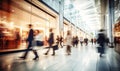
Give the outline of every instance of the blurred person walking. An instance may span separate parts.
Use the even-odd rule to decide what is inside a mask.
[[[57,34],[56,42],[58,46],[60,42],[60,39],[58,35]]]
[[[91,40],[92,46],[94,42],[94,41],[93,37]]]
[[[73,36],[72,39],[72,44],[74,48],[75,45],[75,36]]]
[[[98,32],[97,43],[99,44],[98,51],[100,53],[100,57],[102,57],[102,54],[104,54],[105,49],[106,37],[104,31],[106,30],[101,29],[99,33]]]
[[[68,29],[67,34],[67,35],[65,39],[67,47],[66,48],[66,52],[69,56],[71,54],[71,50],[72,42],[72,36],[70,31]]]
[[[83,41],[84,43],[83,37],[80,37],[80,43],[82,47],[83,45]]]
[[[47,55],[50,50],[51,47],[53,50],[53,55],[52,53],[53,57],[55,55],[55,51],[53,46],[52,46],[54,43],[54,35],[52,27],[51,29],[49,29],[50,34],[49,35],[48,41],[49,47],[46,53],[44,54]]]
[[[15,48],[19,48],[20,42],[21,42],[21,38],[19,29],[16,28],[15,33],[15,41],[16,45],[15,43]]]
[[[32,42],[34,39],[34,32],[32,28],[32,26],[33,25],[29,24],[29,30],[30,28],[27,40],[28,44],[27,50],[26,51],[23,56],[19,57],[22,59],[26,59],[29,51],[30,50],[32,46]],[[32,50],[35,56],[36,57],[32,59],[35,60],[39,58],[38,54],[37,54],[36,50]]]
[[[86,45],[87,47],[88,43],[88,38],[86,38],[88,37],[84,38],[84,42]]]
[[[32,46],[43,46],[44,44],[42,31],[38,30],[36,30],[35,33],[34,40],[32,44],[34,45]]]
[[[95,39],[97,38],[92,39],[94,40],[94,44],[96,45],[97,40]]]
[[[78,47],[78,44],[79,40],[77,35],[75,38],[75,46]]]
[[[63,37],[61,35],[59,38],[59,43],[61,47],[62,49],[63,47],[63,43],[62,45],[63,41]]]

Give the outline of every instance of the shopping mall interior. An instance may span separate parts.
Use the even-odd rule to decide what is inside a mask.
[[[120,0],[0,0],[0,71],[120,71]],[[105,46],[103,56],[99,56],[98,46],[97,39],[101,29],[104,30],[104,34],[108,41],[104,46]],[[39,40],[43,42],[43,46],[37,46],[36,42],[36,46],[33,46],[28,49],[30,41],[28,41],[29,35],[30,33],[28,25],[32,24],[33,34],[34,41],[34,40],[39,37],[34,37],[37,35],[37,31],[39,31],[40,35],[40,36]],[[52,33],[54,34],[53,39],[54,42],[50,48],[49,41],[48,41],[51,35],[50,29],[52,29]],[[22,59],[18,57],[24,55],[24,53],[29,51],[29,53],[26,58]],[[34,56],[32,52],[37,52],[39,58],[33,60]],[[50,49],[47,55],[44,53],[49,49]],[[70,49],[67,47],[69,47],[67,42],[70,42]],[[56,46],[57,44],[57,49],[54,50],[54,46]],[[74,44],[74,40],[76,40],[77,44]],[[69,36],[68,30],[69,31],[71,36]],[[34,44],[32,41],[30,45]],[[62,40],[59,40],[61,36]],[[54,55],[51,55],[53,51]],[[87,42],[85,41],[87,38]],[[66,53],[70,52],[70,54]]]

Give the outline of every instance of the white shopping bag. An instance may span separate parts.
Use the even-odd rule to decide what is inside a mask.
[[[32,45],[31,49],[36,50],[38,49],[37,44],[37,42],[36,41],[32,41]]]

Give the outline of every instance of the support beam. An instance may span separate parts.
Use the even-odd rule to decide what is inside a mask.
[[[113,25],[114,23],[114,0],[109,0],[109,22],[110,28],[109,26],[109,31],[110,35],[109,33],[111,46],[113,46],[114,40],[113,33],[114,35],[114,29],[113,31],[114,27]]]
[[[64,26],[63,20],[64,14],[64,0],[60,0],[59,3],[59,25],[60,35],[63,36]]]

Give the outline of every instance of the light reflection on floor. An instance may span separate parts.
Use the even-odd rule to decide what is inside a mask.
[[[66,55],[65,49],[67,48],[63,47],[65,48],[60,48],[60,49],[56,51],[56,55],[54,56],[50,55],[52,54],[52,48],[48,55],[43,55],[46,51],[46,49],[42,49],[38,50],[39,57],[40,56],[39,60],[33,61],[35,60],[31,60],[35,57],[34,56],[32,52],[29,52],[28,57],[26,60],[22,60],[18,58],[20,56],[24,53],[22,52],[23,53],[8,54],[0,57],[0,71],[112,71],[112,69],[116,71],[119,71],[120,69],[120,67],[116,65],[119,65],[115,58],[113,60],[113,53],[114,55],[113,49],[107,49],[106,53],[103,58],[100,58],[99,55],[96,50],[95,45],[88,44],[90,45],[86,46],[81,46],[83,47],[79,46],[78,48],[74,47],[72,47],[72,51],[71,55]],[[113,66],[111,65],[115,65],[115,67]]]

